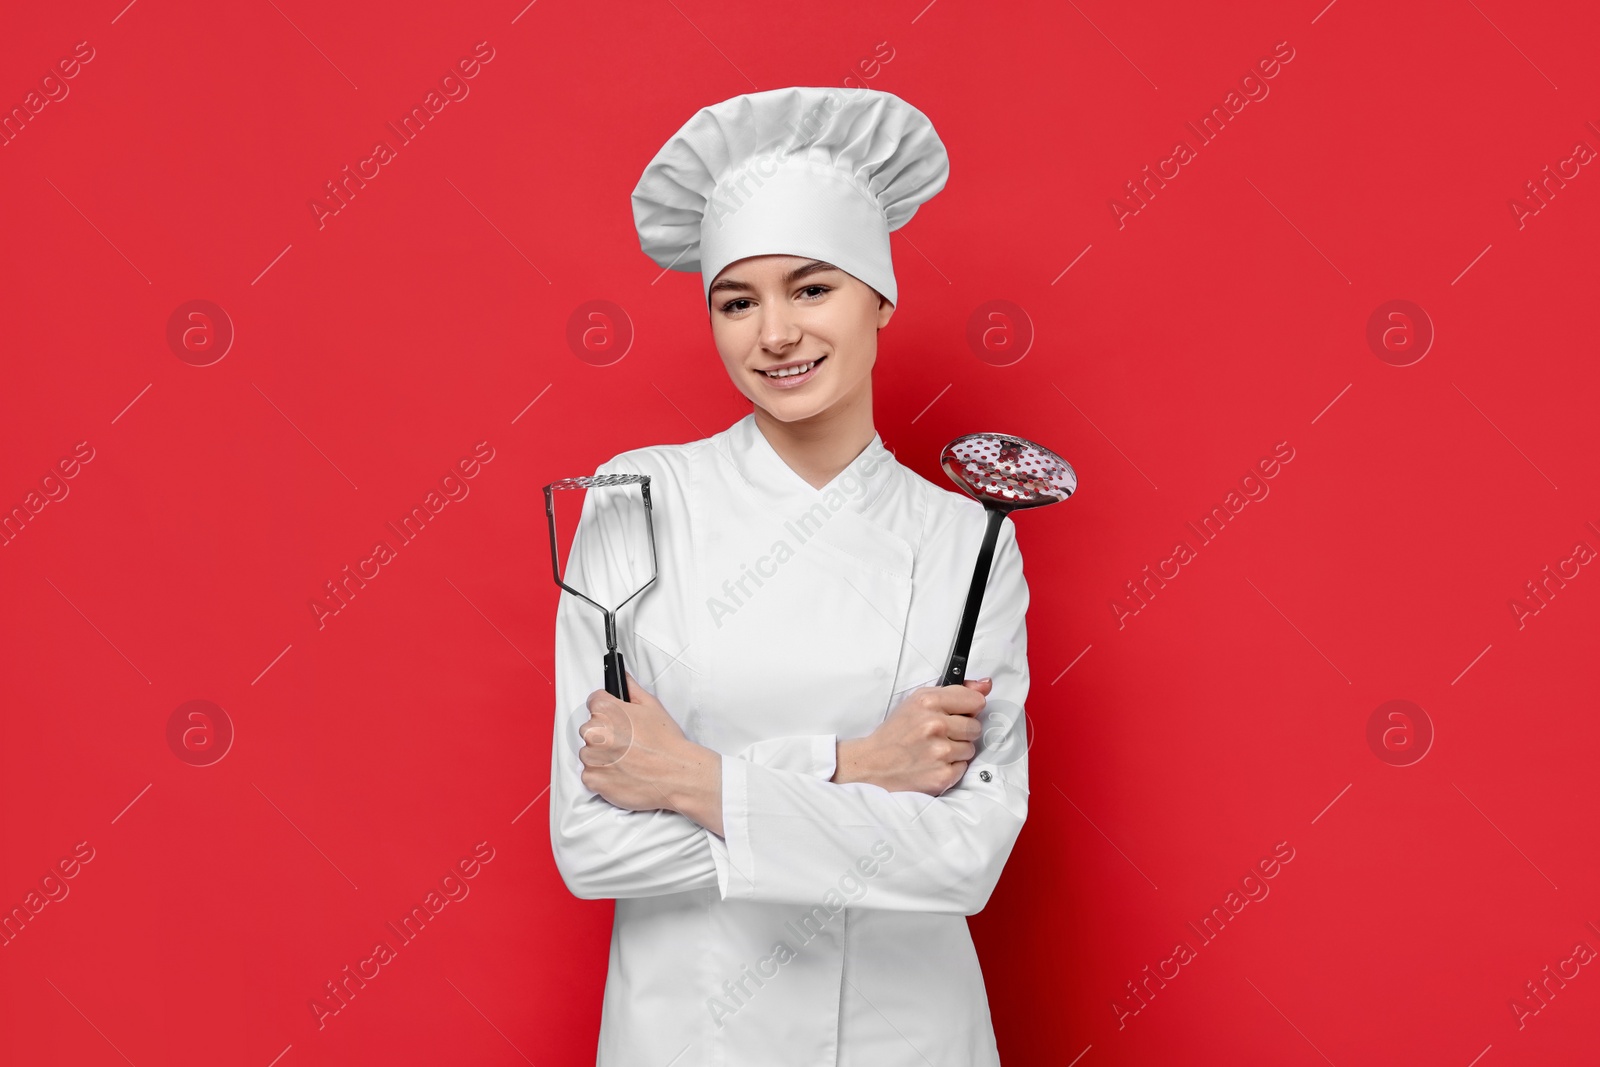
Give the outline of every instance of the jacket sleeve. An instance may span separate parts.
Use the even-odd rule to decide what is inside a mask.
[[[564,590],[559,596],[555,637],[555,705],[550,782],[550,834],[555,864],[570,892],[582,899],[627,898],[675,893],[717,885],[717,870],[709,846],[712,833],[678,812],[663,809],[636,812],[618,808],[582,785],[577,728],[588,718],[587,697],[601,686],[602,659],[605,651],[603,613]],[[564,574],[566,582],[610,607],[649,576],[635,573],[629,551],[634,518],[630,513],[640,508],[637,486],[587,490]],[[826,781],[835,773],[835,734],[778,738],[756,742],[738,754],[739,759]],[[600,465],[595,474],[615,473],[632,466],[619,457]]]
[[[830,781],[837,769],[837,734],[803,735],[766,739],[753,743],[737,753],[737,757],[769,768],[793,771],[826,781]]]
[[[1002,524],[966,676],[994,678],[982,719],[984,730],[961,781],[937,798],[918,792],[891,792],[867,783],[834,783],[791,769],[740,759],[722,760],[724,835],[706,838],[716,866],[716,884],[722,898],[830,906],[835,897],[855,908],[973,915],[985,907],[1026,818],[1029,795],[1025,703],[1029,687],[1025,619],[1029,596],[1013,525],[1008,518]]]

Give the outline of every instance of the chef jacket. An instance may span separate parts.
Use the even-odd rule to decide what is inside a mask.
[[[582,785],[579,751],[588,695],[603,686],[604,626],[602,613],[563,590],[558,606],[549,825],[555,862],[569,890],[581,899],[615,899],[597,1067],[822,1067],[969,1067],[999,1063],[980,965],[964,918],[985,907],[1027,814],[1026,613],[1029,597],[1012,521],[1003,521],[965,676],[994,678],[975,755],[958,783],[939,796],[833,781],[837,740],[869,735],[913,688],[938,684],[958,626],[987,517],[978,502],[928,481],[897,461],[878,437],[820,491],[805,481],[773,449],[750,415],[707,439],[626,451],[595,472],[649,474],[658,577],[617,612],[618,640],[630,674],[657,697],[690,739],[720,753],[724,834],[719,836],[676,811],[624,811]],[[652,562],[639,485],[587,489],[563,578],[598,602],[612,608],[651,578]]]

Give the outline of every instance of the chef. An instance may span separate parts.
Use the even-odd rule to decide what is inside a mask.
[[[558,603],[549,828],[556,865],[576,897],[616,900],[597,1063],[601,1067],[998,1065],[982,972],[965,920],[988,902],[1028,812],[1026,612],[1029,596],[1011,519],[1004,520],[963,685],[939,686],[986,523],[982,505],[899,464],[872,425],[872,385],[878,334],[898,305],[888,236],[946,184],[948,156],[927,117],[894,95],[872,90],[793,87],[735,97],[699,111],[658,151],[631,196],[641,247],[660,267],[701,272],[714,343],[750,414],[704,440],[626,450],[595,471],[649,475],[659,578],[617,613],[631,699],[625,703],[602,690],[603,615],[565,591]],[[653,564],[638,485],[588,489],[564,575],[567,583],[613,608],[650,579]],[[921,376],[911,356],[885,373]]]

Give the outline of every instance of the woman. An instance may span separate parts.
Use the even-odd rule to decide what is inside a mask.
[[[964,918],[984,908],[1027,814],[1025,581],[1012,523],[1004,521],[963,686],[939,686],[985,525],[982,506],[899,465],[872,426],[872,379],[878,331],[890,322],[897,299],[887,236],[945,184],[946,153],[925,116],[889,93],[795,87],[734,98],[698,112],[655,157],[632,196],[642,246],[660,265],[701,271],[716,349],[752,413],[705,440],[625,451],[596,471],[650,475],[659,579],[617,614],[631,702],[597,689],[605,647],[600,612],[564,593],[558,608],[550,834],[557,867],[575,896],[617,899],[597,1063],[603,1066],[998,1064],[982,976]],[[615,606],[652,573],[637,487],[589,490],[567,564],[568,582]]]

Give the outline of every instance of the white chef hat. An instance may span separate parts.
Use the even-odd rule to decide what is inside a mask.
[[[704,293],[727,264],[756,254],[806,255],[832,264],[873,288],[893,305],[899,303],[888,234],[908,222],[920,205],[944,188],[948,174],[948,154],[927,116],[895,95],[879,90],[796,86],[738,96],[701,109],[668,140],[645,169],[631,197],[642,250],[662,268],[701,272]]]

